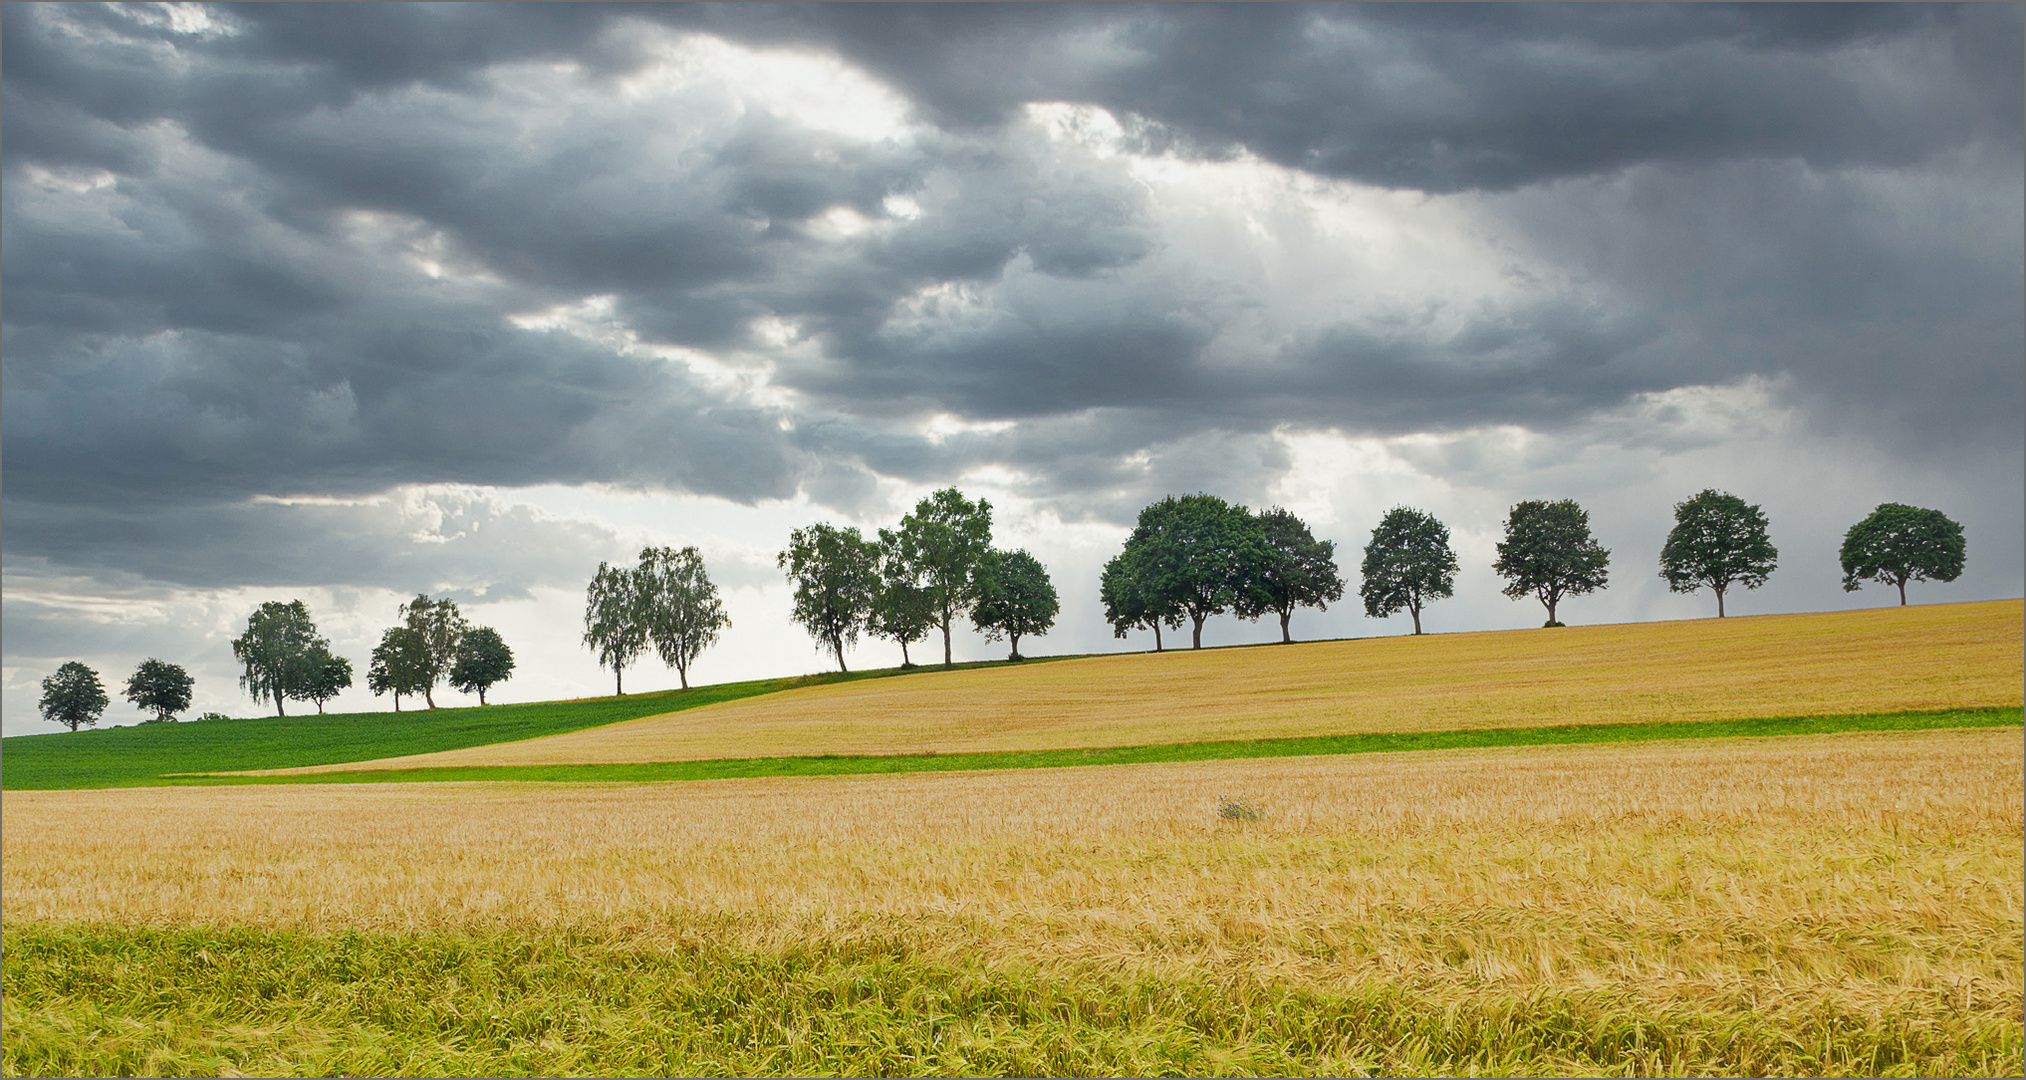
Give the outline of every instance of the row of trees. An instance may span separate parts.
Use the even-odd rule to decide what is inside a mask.
[[[600,665],[615,671],[615,692],[623,695],[623,670],[652,646],[664,663],[677,670],[682,687],[686,689],[688,668],[731,624],[697,547],[643,549],[635,567],[620,567],[601,562],[587,590],[584,643],[593,649]]]
[[[875,539],[863,536],[857,528],[820,523],[794,530],[776,561],[794,587],[792,617],[846,670],[844,654],[861,632],[898,643],[905,668],[914,666],[907,648],[936,628],[941,630],[945,666],[953,662],[952,627],[966,615],[989,640],[1010,639],[1011,659],[1020,659],[1020,638],[1046,634],[1059,612],[1059,599],[1045,567],[1026,550],[1002,551],[992,548],[990,502],[966,499],[959,490],[947,487],[926,497],[892,529],[880,528]]]
[[[1162,649],[1161,628],[1192,624],[1192,647],[1200,648],[1204,620],[1227,611],[1249,620],[1277,613],[1284,642],[1292,640],[1289,625],[1294,608],[1308,606],[1324,610],[1344,594],[1331,542],[1314,538],[1305,522],[1278,507],[1256,514],[1208,494],[1167,498],[1144,509],[1122,552],[1105,565],[1099,593],[1116,636],[1149,628]],[[1529,500],[1512,507],[1492,565],[1510,598],[1534,597],[1546,609],[1548,627],[1559,626],[1559,602],[1607,587],[1610,554],[1590,532],[1588,513],[1572,500]],[[1676,593],[1711,589],[1723,618],[1727,593],[1736,586],[1755,590],[1775,571],[1778,555],[1762,508],[1712,488],[1676,505],[1674,525],[1660,553],[1660,575]],[[1368,617],[1383,618],[1407,610],[1419,635],[1425,604],[1451,596],[1459,567],[1446,526],[1427,512],[1403,507],[1387,512],[1364,549],[1359,594]],[[1909,580],[1953,581],[1962,572],[1966,550],[1960,525],[1938,512],[1888,502],[1847,532],[1840,555],[1846,591],[1872,580],[1894,584],[1904,605]]]
[[[386,629],[370,657],[367,686],[375,696],[392,693],[396,713],[403,695],[423,697],[429,708],[434,710],[433,689],[443,681],[463,692],[477,694],[483,707],[489,687],[510,677],[515,665],[513,654],[499,633],[491,627],[471,627],[453,601],[421,594],[398,609],[401,625]]]
[[[73,661],[62,664],[56,672],[42,680],[39,707],[44,719],[64,725],[73,732],[84,726],[94,726],[110,701],[97,672],[81,662]],[[144,660],[126,682],[124,696],[138,707],[156,714],[150,722],[172,722],[176,713],[189,709],[193,697],[194,681],[182,666],[151,658]]]

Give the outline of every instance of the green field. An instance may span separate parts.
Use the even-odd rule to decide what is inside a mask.
[[[266,717],[138,725],[15,737],[0,741],[0,789],[43,790],[120,787],[179,782],[164,775],[316,766],[474,747],[546,736],[787,690],[891,677],[924,670],[892,668],[765,679],[605,698],[466,708]],[[954,665],[959,670],[1006,666],[1000,661]]]

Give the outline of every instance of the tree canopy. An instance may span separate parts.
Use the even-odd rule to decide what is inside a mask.
[[[1264,541],[1265,560],[1253,571],[1254,588],[1241,593],[1236,611],[1245,618],[1255,618],[1268,612],[1278,613],[1283,644],[1292,641],[1289,626],[1292,613],[1297,607],[1312,606],[1326,612],[1328,603],[1340,600],[1345,589],[1334,558],[1334,541],[1314,539],[1308,525],[1290,511],[1271,507],[1255,517]]]
[[[398,612],[406,627],[418,634],[421,645],[419,676],[422,680],[422,692],[430,710],[437,707],[433,700],[433,688],[447,678],[454,663],[460,642],[470,627],[455,603],[447,598],[434,600],[425,594],[418,594],[415,599],[401,606]]]
[[[1607,586],[1609,551],[1601,547],[1590,533],[1587,513],[1573,500],[1523,501],[1512,508],[1505,526],[1505,539],[1497,544],[1494,570],[1509,581],[1501,592],[1515,599],[1532,594],[1547,608],[1547,626],[1559,626],[1556,607],[1563,596],[1587,594]]]
[[[1447,527],[1429,513],[1398,506],[1384,515],[1363,552],[1360,593],[1367,616],[1383,619],[1405,609],[1411,613],[1415,635],[1423,634],[1421,613],[1427,602],[1452,596],[1454,580],[1459,569]]]
[[[847,671],[844,652],[848,646],[855,645],[859,632],[869,627],[880,585],[880,560],[878,546],[862,537],[855,527],[838,528],[824,522],[791,531],[788,547],[777,555],[777,563],[794,587],[791,617],[835,657],[841,671]]]
[[[1719,619],[1725,617],[1725,593],[1734,584],[1753,590],[1763,585],[1777,565],[1778,552],[1769,539],[1767,518],[1760,508],[1726,492],[1707,489],[1675,506],[1675,522],[1660,552],[1660,575],[1674,592],[1690,593],[1708,586],[1716,595]]]
[[[96,672],[80,662],[72,661],[61,665],[55,673],[44,678],[41,683],[40,711],[43,719],[63,724],[73,732],[82,726],[94,726],[110,701]]]
[[[1151,629],[1154,635],[1157,653],[1163,650],[1161,628],[1164,623],[1171,628],[1179,628],[1181,621],[1180,608],[1171,601],[1153,592],[1144,564],[1145,547],[1135,547],[1129,540],[1125,550],[1107,562],[1101,574],[1100,595],[1107,621],[1112,625],[1116,637],[1123,639],[1133,629]]]
[[[1839,551],[1845,591],[1856,591],[1866,579],[1896,585],[1902,607],[1906,604],[1905,584],[1909,581],[1954,581],[1965,568],[1966,542],[1961,525],[1939,511],[1886,502],[1848,530]]]
[[[188,709],[193,701],[194,680],[182,666],[153,658],[142,661],[125,685],[124,696],[137,707],[156,713],[154,722],[169,722],[174,720],[174,714]]]
[[[615,694],[623,696],[623,670],[644,652],[649,642],[646,623],[638,617],[639,585],[637,575],[629,568],[613,566],[602,561],[587,589],[584,643],[593,649],[600,667],[610,667],[615,673]]]
[[[1265,534],[1250,511],[1208,494],[1167,497],[1143,509],[1126,547],[1136,555],[1127,562],[1153,602],[1149,610],[1173,610],[1186,615],[1193,621],[1192,647],[1201,648],[1202,623],[1210,616],[1260,603],[1259,569],[1271,562]]]
[[[936,623],[942,630],[945,666],[952,664],[951,628],[953,620],[970,612],[978,597],[977,567],[991,549],[991,506],[987,500],[968,501],[957,488],[945,488],[919,501],[913,513],[903,517],[896,533],[904,562],[917,569]]]
[[[479,694],[481,706],[486,704],[486,692],[493,685],[510,678],[515,666],[513,654],[499,633],[491,627],[476,627],[467,632],[460,643],[449,677],[451,685],[462,692]]]
[[[932,596],[924,584],[922,568],[914,562],[897,532],[880,528],[876,545],[878,574],[866,627],[868,634],[897,642],[902,647],[904,668],[913,666],[908,650],[910,643],[923,639],[935,624],[938,613]]]
[[[396,712],[400,711],[400,700],[403,695],[423,695],[430,684],[428,646],[421,632],[413,627],[404,625],[386,629],[380,642],[371,653],[368,674],[368,688],[376,696],[392,692]]]
[[[645,626],[647,640],[664,662],[678,671],[680,685],[687,690],[687,670],[701,653],[717,641],[723,630],[731,625],[714,584],[710,579],[698,547],[688,546],[678,550],[671,547],[643,548],[636,571],[637,616]]]
[[[329,654],[329,642],[318,635],[305,604],[300,599],[289,603],[265,601],[249,618],[246,632],[231,643],[234,654],[245,670],[238,681],[256,703],[271,700],[280,716],[285,716],[284,699],[308,700],[317,674],[318,656]]]
[[[1060,607],[1059,600],[1045,567],[1026,550],[991,552],[980,564],[978,574],[980,581],[979,598],[972,612],[974,624],[989,640],[1010,639],[1011,659],[1020,660],[1019,641],[1022,636],[1041,636],[1051,629]]]

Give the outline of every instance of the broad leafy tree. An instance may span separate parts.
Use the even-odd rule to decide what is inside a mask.
[[[610,667],[615,673],[615,694],[623,696],[623,670],[644,652],[649,642],[646,622],[640,617],[639,580],[633,570],[601,562],[587,589],[584,643],[594,650],[600,667]]]
[[[1141,557],[1133,562],[1158,609],[1179,611],[1193,622],[1192,647],[1201,649],[1201,630],[1206,618],[1229,611],[1253,608],[1260,603],[1260,573],[1271,561],[1271,553],[1257,519],[1245,508],[1206,494],[1169,497],[1142,510],[1127,548],[1140,548]]]
[[[447,679],[456,658],[458,647],[469,626],[454,602],[447,598],[434,600],[425,594],[418,594],[414,600],[400,607],[399,615],[406,627],[419,635],[423,648],[423,695],[430,709],[436,708],[433,698],[433,688]]]
[[[1719,618],[1725,617],[1725,592],[1735,584],[1750,590],[1762,586],[1777,566],[1778,553],[1768,536],[1768,519],[1759,507],[1729,493],[1708,489],[1675,506],[1675,522],[1660,552],[1660,575],[1674,592],[1691,593],[1707,586],[1716,596]]]
[[[1180,609],[1151,590],[1143,567],[1144,547],[1135,547],[1129,540],[1124,551],[1106,563],[1101,575],[1100,596],[1106,619],[1113,627],[1116,637],[1123,639],[1133,629],[1149,629],[1153,631],[1157,652],[1163,651],[1162,624],[1178,629],[1181,624]]]
[[[265,602],[250,616],[246,632],[230,644],[244,671],[239,681],[256,703],[271,700],[280,716],[285,716],[284,699],[308,700],[315,677],[316,656],[329,653],[329,642],[318,635],[305,604],[299,600],[284,604],[278,601]]]
[[[687,670],[702,652],[717,641],[723,630],[731,625],[714,584],[710,579],[699,549],[689,545],[679,550],[669,547],[643,549],[637,569],[639,616],[645,626],[648,640],[663,661],[677,670],[681,687],[687,689]]]
[[[188,709],[192,703],[194,680],[182,666],[153,658],[143,660],[126,683],[123,695],[137,707],[155,713],[154,723],[174,721],[174,714]]]
[[[368,688],[375,696],[392,693],[396,713],[401,711],[400,700],[403,695],[424,695],[430,685],[428,647],[420,631],[405,625],[387,629],[371,654],[368,673]]]
[[[936,624],[942,631],[945,666],[952,664],[951,628],[954,620],[970,612],[978,597],[977,566],[991,549],[991,507],[987,500],[968,501],[957,488],[940,489],[919,502],[913,513],[902,518],[897,533],[904,560],[920,570],[922,587],[926,590]]]
[[[923,639],[936,624],[937,612],[932,595],[924,585],[921,568],[912,562],[896,531],[880,529],[877,542],[878,578],[865,628],[870,635],[899,643],[903,653],[903,668],[913,667],[908,647],[912,643]]]
[[[333,655],[325,649],[313,650],[310,665],[310,678],[305,688],[304,698],[316,702],[320,716],[325,710],[325,704],[345,689],[353,685],[353,670],[351,662],[345,658]]]
[[[1283,643],[1292,642],[1289,626],[1294,609],[1309,606],[1326,611],[1328,603],[1342,599],[1344,585],[1334,558],[1334,541],[1314,539],[1307,524],[1287,509],[1272,508],[1258,514],[1256,520],[1265,542],[1266,560],[1255,569],[1254,588],[1243,591],[1236,611],[1245,618],[1256,618],[1269,612],[1278,614]]]
[[[507,680],[512,674],[515,664],[513,654],[497,631],[489,627],[476,627],[467,632],[461,641],[449,677],[451,685],[462,692],[478,694],[482,706],[486,704],[486,692],[492,685]]]
[[[824,522],[791,531],[788,547],[777,555],[777,563],[794,587],[791,617],[835,657],[841,671],[846,671],[845,649],[855,644],[860,631],[869,628],[880,586],[880,561],[878,545],[865,539],[855,527],[838,528]]]
[[[109,703],[109,699],[96,672],[80,662],[70,661],[60,666],[57,672],[43,679],[41,685],[40,712],[44,719],[64,725],[74,732],[83,726],[94,726]]]
[[[993,642],[1004,636],[1010,639],[1011,659],[1020,660],[1019,641],[1022,636],[1042,636],[1051,629],[1060,607],[1059,600],[1045,567],[1026,550],[990,552],[979,568],[980,596],[972,612],[973,624]]]
[[[1866,579],[1896,585],[1902,607],[1906,605],[1905,585],[1909,581],[1954,581],[1965,568],[1966,542],[1961,525],[1938,511],[1894,503],[1880,504],[1868,517],[1850,528],[1843,541],[1840,556],[1845,591],[1856,591]]]
[[[1496,545],[1495,572],[1509,580],[1502,592],[1515,600],[1532,594],[1544,605],[1548,614],[1547,626],[1560,626],[1556,608],[1562,597],[1585,594],[1604,588],[1608,580],[1609,551],[1601,547],[1591,535],[1587,512],[1572,500],[1548,501],[1523,501],[1512,508],[1505,529],[1505,539]]]
[[[1416,636],[1422,634],[1421,612],[1428,601],[1451,597],[1459,565],[1450,544],[1450,530],[1432,515],[1400,506],[1388,512],[1374,531],[1362,557],[1360,594],[1368,617],[1385,618],[1404,610],[1410,611]]]

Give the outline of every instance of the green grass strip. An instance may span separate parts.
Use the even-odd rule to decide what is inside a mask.
[[[147,786],[172,773],[204,773],[341,764],[524,740],[788,690],[924,672],[1007,666],[1006,660],[907,669],[893,668],[764,679],[602,698],[479,707],[155,723],[5,738],[0,790],[38,790]],[[1071,657],[1029,658],[1023,665]]]
[[[2020,707],[1994,708],[1753,719],[1329,736],[1128,747],[1011,752],[877,756],[825,755],[652,763],[428,768],[261,777],[193,776],[159,778],[159,784],[381,783],[419,781],[645,782],[789,776],[822,776],[1063,767],[1480,748],[1693,739],[1786,736],[1871,731],[1905,731],[2021,725]]]

